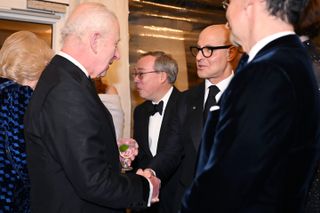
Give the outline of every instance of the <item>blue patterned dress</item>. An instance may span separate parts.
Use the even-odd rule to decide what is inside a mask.
[[[26,86],[22,86],[8,79],[0,78],[0,213],[25,213],[30,212],[29,201],[30,182],[28,176],[26,162],[26,153],[24,136],[23,131],[24,128],[23,123],[23,117],[31,96],[32,92],[31,88]]]

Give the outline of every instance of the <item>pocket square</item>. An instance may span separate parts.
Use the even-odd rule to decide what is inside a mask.
[[[213,111],[219,110],[221,108],[217,105],[213,105],[215,106],[211,106],[209,110],[210,112]]]

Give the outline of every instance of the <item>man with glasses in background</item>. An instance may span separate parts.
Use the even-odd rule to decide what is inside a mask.
[[[231,32],[231,38],[234,43],[240,44],[249,57],[244,57],[239,64],[236,75],[229,85],[220,101],[220,113],[209,157],[206,162],[198,163],[195,178],[184,198],[181,213],[206,212],[259,213],[300,213],[305,212],[306,197],[319,155],[320,119],[320,110],[318,86],[312,68],[311,61],[299,38],[294,32],[293,26],[299,19],[299,15],[308,1],[304,0],[231,0],[224,2],[224,6],[227,10],[226,15]]]
[[[197,74],[200,78],[205,80],[202,83],[184,92],[183,98],[179,104],[179,109],[180,121],[183,125],[182,140],[184,144],[184,156],[180,170],[181,173],[176,193],[175,204],[175,208],[179,209],[181,204],[181,200],[186,189],[190,186],[194,176],[198,150],[203,148],[211,146],[209,138],[213,137],[217,114],[209,116],[211,107],[217,105],[222,94],[228,85],[234,75],[232,63],[237,57],[237,47],[233,46],[229,40],[230,32],[225,25],[211,25],[202,30],[198,39],[197,46],[190,47],[192,55],[196,58]],[[206,123],[207,117],[212,119]],[[205,128],[209,131],[202,132]],[[209,144],[203,145],[208,140]]]
[[[173,193],[175,189],[174,183],[176,183],[175,177],[175,173],[182,157],[182,147],[179,136],[179,126],[177,122],[177,102],[181,94],[173,85],[176,80],[178,72],[178,66],[176,61],[169,55],[163,52],[157,51],[153,52],[148,52],[140,56],[132,73],[132,77],[139,95],[146,101],[136,107],[134,111],[134,139],[139,143],[139,151],[138,155],[133,163],[133,167],[137,169],[141,168],[146,176],[156,175],[161,181],[160,202],[142,212],[147,212],[158,213],[156,212],[167,213],[172,212],[172,205]]]

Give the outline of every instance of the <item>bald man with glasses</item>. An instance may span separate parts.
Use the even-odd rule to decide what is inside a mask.
[[[225,0],[222,5],[227,9],[226,16],[231,33],[233,43],[240,44],[247,55],[241,59],[236,75],[229,85],[221,99],[220,113],[208,160],[197,164],[197,171],[193,182],[184,197],[181,213],[211,212],[254,213],[301,213],[306,212],[305,206],[311,179],[318,165],[320,141],[320,103],[318,86],[314,74],[311,61],[299,38],[294,32],[294,26],[299,20],[299,16],[308,2],[307,0],[247,0]],[[199,156],[203,153],[201,148]]]
[[[199,78],[203,79],[202,83],[184,92],[179,108],[180,121],[183,126],[182,140],[184,144],[184,150],[185,154],[179,172],[181,172],[175,199],[176,207],[176,212],[180,207],[181,200],[185,191],[190,185],[193,179],[195,171],[195,167],[197,160],[197,154],[200,149],[200,145],[201,137],[204,133],[207,117],[210,118],[210,109],[214,109],[213,105],[217,105],[222,94],[233,77],[233,68],[232,63],[237,59],[238,48],[233,46],[229,40],[230,34],[229,30],[223,25],[211,25],[202,30],[198,39],[197,46],[190,47],[190,51],[196,60],[197,70],[197,74]],[[204,137],[209,138],[213,137],[214,132],[210,130],[215,128],[217,115],[213,115],[207,125],[209,130]]]
[[[182,157],[182,147],[179,136],[179,126],[177,122],[177,103],[181,94],[173,85],[176,79],[178,72],[178,66],[176,61],[169,55],[160,51],[148,52],[140,56],[137,62],[134,70],[131,74],[138,93],[146,101],[136,107],[134,111],[134,137],[139,145],[139,153],[132,165],[137,169],[141,168],[146,175],[156,175],[161,181],[160,202],[142,212],[158,213],[156,212],[167,213],[172,212],[172,203],[174,192],[176,188],[174,183],[176,183],[175,174]]]

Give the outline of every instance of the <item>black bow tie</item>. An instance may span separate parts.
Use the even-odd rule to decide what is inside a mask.
[[[157,104],[154,104],[150,103],[149,111],[149,115],[151,116],[158,112],[159,112],[160,115],[162,115],[163,105],[163,101],[161,101]]]

